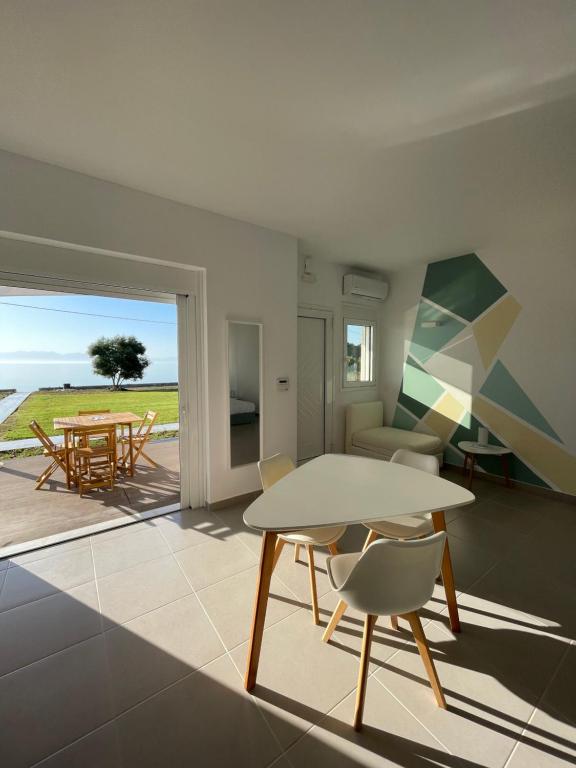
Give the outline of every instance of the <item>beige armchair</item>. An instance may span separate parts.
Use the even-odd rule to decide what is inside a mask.
[[[419,453],[435,455],[441,465],[443,460],[443,444],[441,439],[436,436],[387,426],[383,426],[383,403],[379,401],[352,404],[347,407],[346,418],[345,453],[386,460],[390,460],[393,454],[400,449],[404,449]]]

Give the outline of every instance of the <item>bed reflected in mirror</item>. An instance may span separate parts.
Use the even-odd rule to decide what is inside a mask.
[[[230,440],[230,466],[235,467],[255,463],[261,458],[261,421],[260,417],[261,393],[261,325],[257,323],[228,321],[229,404]]]

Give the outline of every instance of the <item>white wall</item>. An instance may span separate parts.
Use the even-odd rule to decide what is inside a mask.
[[[301,254],[299,262],[298,304],[300,308],[313,307],[331,310],[334,318],[333,335],[333,356],[334,374],[333,389],[334,397],[332,442],[334,452],[343,452],[345,435],[345,408],[350,403],[370,401],[380,399],[380,384],[379,371],[377,367],[377,379],[374,387],[346,388],[342,387],[343,341],[343,321],[348,307],[355,315],[377,320],[377,337],[376,344],[380,353],[382,346],[382,321],[385,304],[367,300],[350,298],[342,296],[342,277],[351,269],[316,258],[310,260],[311,270],[316,275],[316,283],[306,282],[301,279],[303,268],[304,258]]]
[[[49,259],[13,244],[1,251],[0,266],[2,270],[105,282],[185,292],[191,287],[193,272],[177,269],[177,265],[192,265],[206,269],[207,311],[207,367],[209,462],[208,501],[215,501],[255,490],[260,486],[256,466],[229,469],[226,451],[228,381],[226,341],[226,318],[260,321],[264,326],[264,452],[268,454],[282,451],[296,458],[297,243],[295,238],[6,152],[0,151],[0,230],[142,256],[166,262],[166,267],[69,251],[59,252]],[[276,376],[288,375],[294,384],[288,392],[278,392],[275,387]]]

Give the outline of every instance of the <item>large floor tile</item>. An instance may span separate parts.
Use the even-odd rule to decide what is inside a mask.
[[[0,613],[0,675],[10,672],[100,633],[101,629],[101,616],[99,611],[96,586],[93,581],[66,592],[61,592],[14,608]]]
[[[201,589],[249,568],[258,562],[257,557],[241,543],[233,538],[229,541],[213,540],[200,545],[177,551],[175,555],[195,590]]]
[[[576,724],[570,723],[537,709],[533,715],[512,756],[507,768],[567,768],[576,764]]]
[[[115,723],[114,721],[95,730],[37,764],[37,768],[122,768],[118,737]]]
[[[8,609],[64,590],[68,590],[94,579],[94,569],[89,546],[66,552],[24,565],[17,565],[10,567],[6,573],[5,583],[0,596],[0,611]]]
[[[190,595],[137,618],[121,626],[106,632],[105,636],[110,666],[113,704],[117,714],[157,692],[225,653],[223,646],[196,597]]]
[[[374,679],[368,680],[362,731],[357,734],[352,727],[355,699],[355,692],[350,694],[317,725],[311,729],[286,755],[291,763],[299,768],[391,768],[395,766],[422,768],[426,766],[459,766],[460,762],[447,753],[443,746],[397,701]]]
[[[224,524],[216,514],[204,509],[184,510],[154,519],[154,525],[160,529],[170,548],[173,552],[206,543],[213,539],[222,540],[227,540],[234,534],[228,526]]]
[[[264,631],[256,689],[254,693],[284,748],[288,747],[305,731],[355,688],[359,665],[356,657],[347,651],[321,642],[323,628],[314,626],[307,611],[299,611]],[[244,671],[248,644],[243,644],[230,653],[239,670]]]
[[[0,559],[0,572],[8,568],[10,563],[9,559]]]
[[[475,596],[501,604],[535,617],[557,634],[570,639],[576,639],[576,595],[573,589],[567,589],[565,584],[550,576],[545,566],[538,561],[521,563],[516,559],[500,563],[471,587],[470,592]]]
[[[469,514],[462,514],[448,524],[448,532],[452,541],[454,537],[491,552],[496,558],[502,558],[518,547],[527,540],[527,534],[521,530],[517,530],[512,536],[504,526],[477,515],[477,510],[485,509],[487,515],[489,509],[495,509],[488,501],[471,508]]]
[[[31,765],[98,727],[110,718],[111,712],[108,682],[109,678],[103,636],[99,635],[15,672],[0,678],[0,722],[4,723],[1,750],[3,764],[12,768]]]
[[[478,659],[477,669],[482,672],[483,665],[490,667],[499,682],[514,695],[521,696],[525,701],[536,705],[567,650],[569,642],[549,632],[547,627],[534,618],[520,612],[466,595],[460,595],[460,616],[462,631],[457,640],[458,647],[462,644],[466,646],[466,653]]]
[[[553,578],[569,592],[576,590],[576,559],[574,555],[574,541],[576,534],[576,528],[565,523],[556,525],[551,524],[546,520],[524,541],[520,547],[511,554],[510,560],[515,566],[524,570],[533,568],[535,564],[549,577]]]
[[[542,522],[542,515],[534,508],[513,507],[508,505],[500,504],[497,500],[497,496],[490,499],[481,500],[470,509],[471,517],[479,521],[485,521],[498,527],[503,537],[507,531],[506,539],[512,542],[517,534],[528,534],[535,530]]]
[[[547,689],[543,698],[539,705],[541,709],[576,725],[576,697],[575,693],[576,675],[576,645],[572,644],[569,648]]]
[[[454,536],[449,536],[449,545],[453,569],[455,584],[457,591],[465,591],[499,562],[499,558],[489,549],[485,549],[466,540],[462,540]]]
[[[229,766],[237,768],[265,768],[280,753],[280,749],[249,696],[242,690],[240,678],[228,657],[225,656],[123,715],[117,720],[124,765],[142,768],[164,766],[188,768],[194,764],[207,768]]]
[[[414,648],[399,652],[374,675],[430,731],[454,754],[480,765],[501,768],[533,711],[533,703],[525,699],[523,694],[499,680],[498,673],[486,656],[478,651],[477,644],[468,642],[465,630],[457,639],[434,621],[426,626],[425,632],[431,647],[437,670],[450,709],[444,710],[437,707],[421,658]]]
[[[60,554],[71,551],[84,548],[89,546],[89,539],[85,537],[38,549],[10,558],[10,565],[25,565],[40,560]]]
[[[243,521],[243,514],[247,504],[240,504],[223,509],[219,509],[214,513],[222,522],[224,526],[224,530],[234,535],[237,539],[242,541],[258,558],[261,550],[262,536],[261,532],[248,528]]]
[[[105,629],[110,628],[117,624],[122,624],[191,593],[190,586],[172,555],[149,562],[141,564],[98,580],[98,586]]]
[[[143,529],[139,529],[124,536],[120,543],[116,538],[101,541],[95,536],[92,542],[92,549],[97,579],[126,569],[132,566],[170,554],[170,550],[165,540],[159,531],[151,526]]]
[[[247,640],[249,636],[258,574],[258,569],[256,566],[221,581],[198,592],[198,596],[221,636],[227,648],[231,649]],[[266,626],[273,624],[300,609],[302,605],[277,577],[273,577],[271,587],[266,616]]]

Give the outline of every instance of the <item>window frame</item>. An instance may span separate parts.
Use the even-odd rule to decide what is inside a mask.
[[[342,372],[341,381],[342,389],[348,390],[353,389],[358,389],[375,388],[377,385],[377,322],[375,318],[357,315],[350,313],[343,316],[342,361]],[[348,339],[348,327],[353,325],[369,327],[372,329],[371,350],[371,378],[367,381],[347,381]]]

